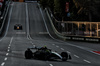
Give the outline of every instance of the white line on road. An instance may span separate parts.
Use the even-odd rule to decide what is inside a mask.
[[[32,40],[31,36],[30,38],[29,29],[29,18],[28,14],[29,16],[28,11],[28,7],[26,2],[26,22],[27,26],[26,24],[27,28],[27,38],[30,40]]]
[[[26,34],[26,32],[16,32],[16,34]]]
[[[3,66],[4,66],[5,62],[4,62],[0,65]]]
[[[56,44],[51,44],[54,45]]]
[[[59,46],[55,46],[58,48],[59,48]]]
[[[50,64],[48,65],[52,66],[54,65]]]
[[[10,49],[10,47],[7,48]]]
[[[73,55],[77,58],[79,58],[79,56],[75,55]]]
[[[83,61],[87,62],[88,63],[92,63],[89,61],[84,59]]]
[[[26,19],[27,29],[27,38],[30,39],[29,36],[29,26],[28,21],[29,23],[28,19],[29,20],[28,14],[28,10],[27,9],[28,9],[27,4],[26,2]]]
[[[6,53],[6,56],[10,55],[8,54],[10,53]]]
[[[70,54],[72,53],[68,51],[67,51],[66,52]]]
[[[10,46],[13,40],[13,36],[10,41],[10,45],[9,43]]]
[[[64,50],[62,47],[61,50]]]
[[[4,60],[6,61],[7,60],[7,56]]]
[[[7,51],[9,52],[11,50],[8,49]]]

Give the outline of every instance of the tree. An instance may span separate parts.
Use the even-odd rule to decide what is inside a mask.
[[[48,6],[51,10],[52,11],[54,11],[54,0],[47,0]]]
[[[47,7],[48,5],[47,0],[40,0],[40,3],[43,8]]]
[[[74,2],[77,9],[79,9],[77,13],[78,14],[86,15],[89,16],[89,21],[92,21],[92,15],[91,14],[92,10],[94,10],[93,6],[94,6],[95,1],[93,0],[73,0],[73,2]]]
[[[65,5],[67,1],[70,1],[68,0],[54,0],[54,13],[57,14],[59,15],[57,16],[61,16],[62,20],[63,20],[66,14],[65,9]]]

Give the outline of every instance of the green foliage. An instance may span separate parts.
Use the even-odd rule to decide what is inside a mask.
[[[61,1],[59,0],[54,0],[54,12],[59,13],[60,13],[60,7],[59,9],[60,6],[59,2]]]
[[[100,11],[99,7],[100,9],[100,4],[99,6],[100,2],[99,0],[40,0],[41,7],[42,6],[44,7],[42,8],[49,7],[51,10],[53,14],[54,12],[55,17],[59,18],[57,19],[61,19],[64,20],[62,19],[67,20],[76,20],[79,21],[77,20],[84,21],[92,21],[93,19],[92,15],[94,15],[95,17],[95,15],[99,16],[98,13]],[[65,12],[66,2],[69,2],[69,11],[71,15],[69,16],[71,17],[67,17],[67,13]],[[97,2],[98,4],[99,5],[96,4]]]
[[[54,0],[47,0],[48,6],[51,10],[54,10]]]
[[[91,21],[92,21],[92,17],[93,11],[97,11],[96,10],[94,6],[95,4],[95,0],[73,0],[73,2],[74,2],[77,9],[78,9],[77,14],[80,15],[86,16],[88,18],[90,19],[85,19]]]
[[[54,0],[40,0],[40,3],[43,8],[48,7],[52,10],[53,10],[54,4]]]
[[[48,5],[48,4],[47,0],[40,0],[40,3],[43,8],[47,7]]]
[[[66,13],[65,10],[65,6],[66,2],[70,1],[68,0],[54,0],[54,12],[56,15],[57,13],[59,17],[60,15],[63,20],[64,18]]]

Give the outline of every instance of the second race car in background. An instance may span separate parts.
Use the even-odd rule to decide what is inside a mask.
[[[18,24],[14,25],[14,30],[22,30],[22,25],[21,24]]]

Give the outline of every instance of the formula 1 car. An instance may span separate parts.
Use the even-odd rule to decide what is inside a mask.
[[[18,24],[14,25],[14,30],[22,30],[22,25],[21,24]]]
[[[42,48],[38,48],[36,47],[34,48],[28,48],[25,52],[25,58],[27,59],[36,58],[34,59],[47,60],[55,60],[59,59],[63,61],[68,61],[66,60],[71,59],[71,56],[66,52],[61,52],[60,54],[56,52],[52,51],[51,50],[51,49],[40,47]],[[34,52],[31,51],[34,49],[36,49],[36,51]]]

